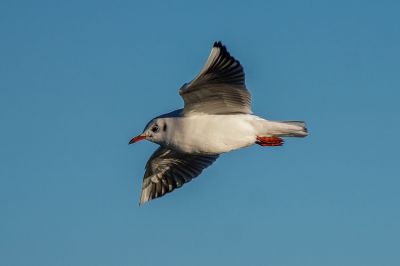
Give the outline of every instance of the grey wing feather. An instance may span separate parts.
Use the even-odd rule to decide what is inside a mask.
[[[247,114],[251,113],[251,96],[245,85],[245,76],[243,68],[238,60],[231,56],[225,47],[219,42],[215,42],[209,57],[205,65],[196,78],[189,83],[183,85],[179,92],[184,101],[184,115],[187,116],[193,113],[220,114],[243,113]]]
[[[219,155],[196,155],[180,153],[161,146],[153,153],[146,165],[146,169],[142,186],[142,192],[140,200],[140,205],[155,198],[160,197],[167,193],[171,192],[175,189],[190,181],[199,175],[202,171],[213,163],[217,159]]]

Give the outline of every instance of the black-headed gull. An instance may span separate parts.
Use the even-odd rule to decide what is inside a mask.
[[[147,124],[142,134],[135,137],[128,143],[131,144],[146,139],[161,146],[154,152],[146,164],[140,201],[141,204],[170,192],[188,182],[197,176],[217,159],[220,154],[255,144],[263,146],[280,146],[284,143],[282,137],[304,137],[308,135],[304,121],[270,121],[251,114],[251,96],[245,85],[245,75],[242,67],[238,60],[231,56],[224,45],[219,42],[215,42],[205,65],[195,79],[183,85],[179,92],[184,101],[184,108],[154,118]]]

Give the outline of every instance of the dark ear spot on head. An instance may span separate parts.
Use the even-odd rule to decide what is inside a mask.
[[[167,124],[165,122],[163,126],[163,131],[166,131],[167,129]]]

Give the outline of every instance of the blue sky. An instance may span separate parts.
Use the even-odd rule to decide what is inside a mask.
[[[243,1],[205,1],[70,1],[61,3],[53,1],[1,1],[0,9],[0,265],[7,265],[219,265],[399,265],[400,213],[399,148],[400,50],[400,4],[396,1]],[[247,85],[253,96],[253,111],[260,116],[278,120],[306,120],[311,134],[306,139],[288,139],[283,147],[273,148],[251,147],[224,155],[198,178],[171,194],[140,207],[138,203],[144,164],[157,145],[148,142],[127,146],[128,141],[153,117],[181,107],[182,101],[178,94],[179,87],[194,77],[203,65],[214,40],[221,40],[245,68]]]

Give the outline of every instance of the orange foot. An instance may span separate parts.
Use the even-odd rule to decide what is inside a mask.
[[[284,142],[285,141],[281,138],[277,137],[261,137],[257,136],[257,139],[256,144],[263,146],[282,146]]]

